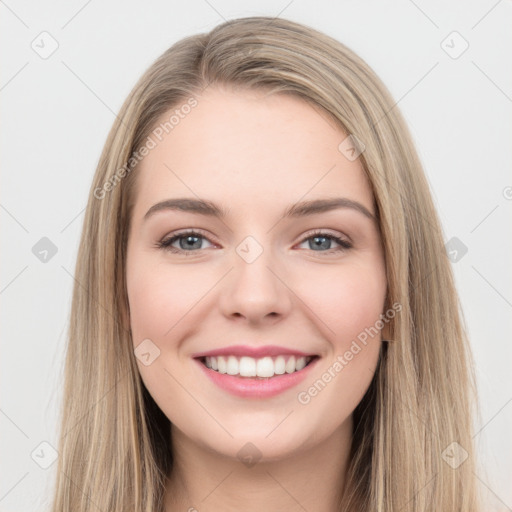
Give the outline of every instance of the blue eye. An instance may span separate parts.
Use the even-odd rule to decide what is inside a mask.
[[[319,231],[308,237],[304,239],[301,243],[302,244],[311,240],[314,242],[309,244],[309,246],[315,252],[324,252],[329,254],[349,249],[352,247],[352,244],[347,240],[331,234]],[[330,248],[333,241],[341,247],[335,248]],[[327,249],[326,251],[318,251],[314,248]]]
[[[184,254],[190,254],[203,249],[202,244],[202,240],[209,240],[203,235],[195,231],[187,231],[172,236],[157,243],[156,246],[161,249],[167,250],[173,253]],[[309,244],[309,248],[315,252],[319,252],[329,254],[343,251],[352,248],[352,244],[347,240],[334,235],[320,231],[317,231],[302,240],[301,245],[311,240],[314,241]],[[340,246],[334,248],[330,247],[333,241]],[[176,242],[179,242],[179,248],[172,245]]]
[[[202,246],[201,239],[207,240],[204,236],[199,233],[191,231],[181,233],[161,241],[156,245],[160,248],[168,250],[175,253],[185,253],[196,252],[197,249],[202,249],[201,244]],[[175,241],[179,241],[179,248],[173,247],[172,245]]]

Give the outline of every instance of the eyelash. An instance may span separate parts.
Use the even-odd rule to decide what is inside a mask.
[[[190,230],[188,231],[182,232],[157,242],[156,247],[165,250],[178,254],[183,254],[187,255],[201,250],[202,249],[190,250],[186,250],[175,248],[171,244],[180,239],[189,236],[194,236],[206,239],[211,242],[206,236],[197,231]],[[320,237],[335,241],[341,247],[339,247],[325,251],[312,251],[315,252],[319,252],[325,254],[331,254],[348,250],[352,248],[352,244],[346,240],[326,232],[319,230],[317,230],[309,234],[299,242],[301,244],[312,238]]]

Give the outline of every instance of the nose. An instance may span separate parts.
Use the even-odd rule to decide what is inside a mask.
[[[223,281],[223,288],[219,298],[221,311],[227,317],[231,319],[235,318],[253,325],[265,323],[273,324],[281,320],[289,314],[292,304],[292,292],[286,280],[285,273],[277,263],[275,259],[271,257],[270,251],[265,251],[253,261],[247,260],[238,254],[234,254],[232,269]]]

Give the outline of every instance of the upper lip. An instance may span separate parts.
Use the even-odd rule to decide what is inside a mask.
[[[240,357],[246,356],[251,357],[256,359],[268,356],[291,355],[302,357],[314,356],[318,354],[304,352],[299,350],[274,345],[258,346],[258,347],[242,345],[234,345],[197,353],[192,356],[194,358],[200,358],[210,356],[232,355]]]

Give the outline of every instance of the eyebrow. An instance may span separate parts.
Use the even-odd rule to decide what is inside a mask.
[[[376,220],[375,216],[362,204],[356,201],[346,198],[339,198],[319,199],[308,201],[300,202],[290,206],[286,209],[283,215],[284,218],[298,218],[342,208],[346,208],[354,210],[374,221]],[[224,219],[229,215],[229,209],[225,209],[210,201],[191,198],[176,198],[165,200],[155,204],[145,213],[144,221],[157,212],[164,210],[176,210]]]

